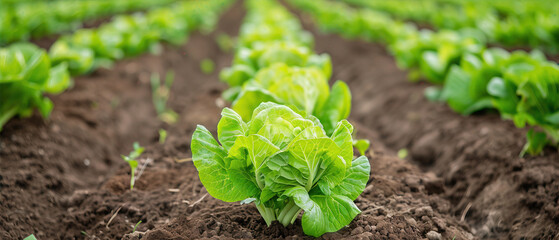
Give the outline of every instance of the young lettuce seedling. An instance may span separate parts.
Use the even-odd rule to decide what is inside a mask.
[[[408,150],[405,148],[401,148],[403,149],[400,149],[397,153],[398,158],[403,159],[405,159],[408,155]]]
[[[205,59],[203,59],[200,63],[200,67],[202,72],[206,74],[210,74],[214,72],[215,68],[215,64],[212,59],[207,58]]]
[[[167,131],[164,129],[160,129],[159,132],[159,142],[160,144],[164,144],[166,140],[167,136]]]
[[[230,52],[234,47],[235,42],[233,38],[230,36],[224,33],[222,33],[217,36],[216,41],[221,51],[226,52]]]
[[[143,153],[144,149],[144,148],[140,146],[136,141],[133,145],[133,151],[127,156],[122,155],[121,157],[128,163],[131,169],[131,174],[130,189],[132,190],[134,186],[135,178],[135,170],[136,170],[138,166],[138,162],[136,159]]]
[[[361,155],[365,155],[366,151],[369,149],[370,145],[370,141],[366,139],[359,139],[357,140],[353,140],[353,146],[358,150]]]
[[[167,102],[170,96],[170,89],[172,84],[174,80],[174,72],[171,71],[167,72],[164,84],[162,86],[159,74],[153,73],[151,77],[152,95],[152,100],[159,118],[168,124],[172,124],[176,122],[178,117],[177,113],[171,109],[167,107]]]
[[[142,223],[142,220],[138,221],[140,222],[137,222],[133,229],[132,233],[134,233],[139,225]]]
[[[303,229],[306,234],[317,237],[327,232],[335,232],[351,222],[360,211],[353,202],[363,191],[369,178],[370,168],[368,159],[364,156],[353,159],[353,142],[352,138],[353,126],[346,120],[339,121],[332,134],[328,136],[317,118],[313,116],[303,117],[287,106],[267,102],[259,105],[254,111],[249,122],[243,121],[241,116],[227,107],[222,112],[222,117],[218,124],[218,143],[206,128],[199,125],[193,135],[191,146],[194,164],[199,172],[200,180],[212,196],[227,202],[254,203],[268,225],[277,220],[285,226],[293,223],[301,211],[304,211],[302,222]]]

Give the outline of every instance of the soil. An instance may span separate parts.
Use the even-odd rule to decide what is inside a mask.
[[[435,173],[444,180],[445,191],[439,194],[450,201],[451,213],[455,216],[464,220],[472,227],[472,231],[477,237],[491,239],[559,239],[559,182],[555,181],[559,176],[559,151],[547,148],[542,156],[519,158],[519,154],[525,141],[526,129],[517,129],[511,121],[503,121],[496,112],[488,111],[466,117],[457,114],[444,104],[429,102],[423,95],[423,91],[428,85],[424,83],[416,84],[407,81],[407,73],[397,68],[394,60],[384,46],[357,40],[349,41],[335,35],[326,35],[318,33],[307,16],[301,16],[305,27],[314,33],[317,52],[328,52],[333,59],[334,79],[341,79],[347,82],[353,94],[353,109],[350,118],[365,127],[380,134],[380,141],[393,150],[406,148],[410,154],[408,160],[420,166],[423,170]]]
[[[77,78],[73,88],[60,95],[52,96],[55,108],[48,122],[36,115],[25,119],[11,119],[0,134],[0,239],[21,239],[33,233],[39,239],[185,239],[211,238],[242,239],[305,238],[298,219],[294,225],[285,228],[277,223],[268,228],[254,206],[223,202],[210,196],[199,181],[196,169],[190,161],[190,137],[197,124],[202,124],[215,134],[223,102],[219,96],[228,86],[218,81],[218,70],[231,64],[232,53],[220,51],[215,41],[217,34],[236,35],[245,12],[240,1],[223,14],[216,31],[210,35],[193,34],[186,45],[179,47],[165,46],[162,55],[145,55],[119,62],[110,70],[101,69],[88,76]],[[444,105],[427,102],[421,94],[425,86],[407,82],[405,72],[398,69],[383,46],[356,41],[348,41],[332,35],[323,35],[315,33],[317,51],[331,54],[334,65],[334,78],[347,81],[354,95],[352,120],[358,137],[372,139],[372,150],[368,153],[372,168],[371,178],[364,193],[355,202],[362,211],[350,225],[335,233],[324,234],[323,239],[420,239],[527,238],[550,239],[556,237],[559,219],[557,175],[558,154],[548,148],[544,157],[521,159],[516,157],[523,143],[524,131],[490,113],[466,118],[453,113]],[[180,115],[177,123],[169,125],[159,120],[151,102],[150,73],[155,72],[163,73],[172,69],[176,74],[168,105]],[[147,166],[133,188],[129,190],[130,170],[119,154],[127,154],[135,141],[146,147],[141,164]],[[215,62],[217,71],[211,74],[202,73],[198,64],[207,57]],[[397,159],[395,152],[402,147],[409,148],[411,156],[406,159]],[[159,143],[158,129],[167,129],[168,137],[164,144]],[[313,29],[307,19],[303,18],[306,28]]]
[[[226,86],[217,81],[218,72],[208,75],[202,73],[199,66],[201,59],[210,58],[215,62],[218,69],[230,64],[233,56],[220,52],[215,41],[218,32],[208,36],[193,34],[187,45],[180,47],[165,46],[164,52],[159,56],[147,55],[118,62],[111,70],[101,69],[88,76],[76,78],[74,87],[60,95],[52,96],[55,108],[49,120],[45,121],[37,115],[24,119],[11,119],[0,134],[0,235],[0,239],[20,239],[32,233],[40,239],[62,239],[83,238],[82,233],[108,239],[120,238],[125,233],[133,231],[126,222],[131,217],[134,225],[143,217],[144,224],[139,225],[139,230],[154,226],[157,218],[180,213],[169,209],[176,194],[162,195],[169,188],[177,187],[179,181],[172,176],[197,174],[194,168],[184,168],[184,164],[174,164],[163,170],[157,170],[167,165],[166,159],[187,158],[188,145],[187,138],[198,123],[206,122],[209,126],[216,125],[219,118],[220,109],[215,103],[215,99]],[[149,79],[152,72],[164,73],[172,69],[176,75],[169,105],[179,114],[180,119],[174,126],[168,126],[158,119],[152,103]],[[127,154],[135,141],[148,148],[145,156],[156,159],[139,180],[134,191],[127,191],[130,176],[127,164],[120,158],[120,154]],[[225,17],[237,21],[222,21],[218,33],[236,34],[242,14],[238,5],[236,11],[228,13]],[[158,145],[159,135],[157,131],[162,128],[169,130],[166,145]],[[106,224],[119,206],[123,206],[107,229]],[[160,189],[160,191],[146,193],[142,190]],[[148,212],[135,212],[138,208]]]

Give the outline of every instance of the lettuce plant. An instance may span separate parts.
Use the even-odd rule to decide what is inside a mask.
[[[352,125],[345,120],[338,122],[332,134],[328,136],[319,121],[313,116],[303,117],[288,107],[267,101],[256,108],[249,122],[245,122],[233,109],[225,108],[222,112],[222,117],[218,124],[218,143],[206,128],[199,125],[193,135],[191,145],[193,162],[199,172],[200,180],[213,197],[228,202],[254,203],[268,226],[275,220],[286,226],[293,223],[301,211],[304,211],[302,218],[302,226],[305,233],[317,237],[327,232],[334,232],[350,223],[360,211],[353,202],[363,191],[369,178],[370,168],[368,159],[364,156],[353,159]]]
[[[517,92],[521,99],[517,107],[517,113],[513,119],[517,127],[524,127],[527,125],[541,127],[545,133],[531,131],[527,133],[527,137],[528,141],[523,150],[521,155],[527,152],[532,155],[539,154],[545,145],[551,145],[557,147],[559,144],[559,69],[556,65],[546,64],[537,68],[528,74],[526,80],[519,85]],[[547,135],[547,139],[543,136]]]
[[[246,121],[250,120],[254,109],[262,102],[270,101],[287,105],[297,110],[316,116],[322,123],[327,133],[332,133],[338,121],[347,118],[350,112],[351,104],[351,94],[346,84],[342,81],[338,81],[333,85],[331,91],[328,85],[328,80],[319,68],[311,67],[290,67],[282,63],[277,63],[267,68],[261,69],[256,75],[252,81],[246,82],[233,102],[231,107]]]
[[[169,124],[175,123],[178,119],[178,114],[174,110],[167,106],[167,102],[170,96],[171,91],[171,87],[173,83],[174,79],[174,71],[167,71],[165,79],[162,84],[160,77],[158,73],[152,73],[150,80],[151,85],[152,89],[152,101],[159,118],[163,121]]]
[[[49,52],[50,57],[54,63],[67,62],[69,69],[73,75],[79,75],[87,73],[101,67],[110,67],[114,61],[126,57],[135,56],[145,52],[158,53],[161,49],[159,42],[164,41],[174,44],[180,44],[187,40],[190,32],[202,28],[210,28],[215,25],[217,13],[233,1],[227,0],[218,1],[207,1],[203,3],[189,1],[177,3],[171,6],[157,8],[147,12],[116,16],[110,22],[106,23],[95,29],[81,29],[71,34],[61,37],[54,43]]]
[[[453,110],[466,115],[485,109],[497,109],[504,119],[511,119],[519,129],[528,126],[535,127],[527,133],[527,142],[520,155],[527,153],[532,155],[539,154],[547,144],[556,148],[559,144],[559,110],[558,89],[559,69],[556,62],[548,61],[543,53],[537,50],[531,52],[517,51],[510,53],[500,48],[486,48],[487,43],[500,38],[501,30],[517,37],[532,36],[533,28],[526,28],[530,31],[519,31],[526,26],[517,22],[501,22],[500,27],[492,29],[490,22],[481,21],[480,29],[466,28],[462,29],[434,31],[417,29],[414,25],[396,20],[382,12],[372,9],[355,9],[343,3],[323,0],[308,1],[300,0],[290,0],[294,5],[311,14],[323,30],[342,34],[347,37],[360,37],[370,41],[380,41],[386,43],[399,66],[409,70],[411,80],[424,79],[439,86],[428,88],[425,94],[430,100],[446,102]],[[546,42],[553,40],[546,29],[554,18],[540,18],[545,27],[537,28],[538,36]],[[399,5],[385,2],[375,4],[396,6],[393,10],[401,9]],[[350,0],[354,2],[373,4],[363,0]],[[524,39],[510,38],[511,43]],[[484,33],[497,33],[493,37]],[[411,14],[418,14],[412,9]],[[472,7],[472,11],[480,10]],[[549,8],[546,4],[544,9]]]
[[[262,43],[251,49],[245,48],[241,48],[235,56],[232,67],[224,69],[220,75],[221,80],[228,83],[231,86],[241,86],[248,81],[261,69],[272,66],[278,63],[282,63],[290,66],[307,67],[315,67],[321,70],[325,76],[330,77],[332,70],[331,61],[329,55],[325,54],[319,55],[313,53],[310,49],[305,46],[286,42],[275,42],[273,43]]]
[[[144,148],[140,146],[138,142],[134,142],[133,145],[133,149],[128,156],[121,155],[124,161],[125,161],[129,164],[131,171],[130,189],[133,190],[134,185],[136,180],[135,173],[139,163],[137,159],[143,153],[145,149]]]
[[[36,107],[45,118],[49,116],[53,106],[52,102],[43,94],[47,93],[56,94],[62,92],[70,86],[71,80],[65,63],[53,67],[45,51],[31,44],[25,43],[17,43],[5,48],[0,48],[0,94],[1,98],[0,105],[0,131],[5,123],[11,118],[17,115],[24,117],[30,116]]]
[[[155,7],[166,5],[170,5],[175,0],[132,0],[110,1],[85,0],[75,1],[3,1],[0,10],[0,45],[3,45],[18,41],[23,41],[27,40],[31,37],[40,37],[49,34],[73,31],[81,27],[83,22],[89,19],[94,19],[103,16],[108,16],[128,12],[142,10],[148,10]]]
[[[366,151],[369,149],[370,145],[370,141],[366,139],[360,139],[358,140],[353,140],[353,146],[358,150],[361,155],[365,155]]]

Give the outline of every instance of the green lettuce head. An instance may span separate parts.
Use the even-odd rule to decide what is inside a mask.
[[[294,67],[281,63],[277,63],[269,67],[260,70],[252,80],[245,83],[242,88],[237,88],[238,92],[233,99],[232,108],[246,121],[250,120],[255,109],[263,102],[273,102],[287,105],[298,111],[304,112],[303,115],[307,114],[316,116],[320,121],[327,133],[331,135],[339,121],[348,117],[351,107],[351,94],[348,87],[344,82],[340,81],[335,82],[331,89],[328,84],[328,79],[320,69],[316,67]]]
[[[352,134],[353,126],[345,120],[339,121],[333,133],[328,137],[320,122],[313,116],[303,117],[288,107],[274,103],[267,102],[261,104],[254,111],[250,120],[246,123],[233,109],[225,108],[222,112],[222,117],[218,125],[218,143],[204,126],[198,126],[193,135],[191,146],[194,163],[199,172],[200,180],[213,197],[228,202],[254,203],[268,225],[275,221],[279,221],[285,226],[293,223],[301,211],[303,211],[302,224],[305,233],[317,237],[327,232],[334,232],[350,223],[360,211],[353,202],[363,191],[369,178],[370,168],[368,159],[364,156],[353,159]]]

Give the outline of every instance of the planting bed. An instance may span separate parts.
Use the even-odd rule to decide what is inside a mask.
[[[335,35],[323,35],[314,30],[314,26],[308,17],[300,15],[306,28],[314,33],[317,44],[316,48],[318,52],[327,52],[332,56],[334,69],[334,79],[345,79],[354,93],[354,109],[351,118],[381,135],[379,140],[392,149],[408,148],[410,155],[409,159],[420,166],[423,170],[433,172],[443,178],[446,191],[440,194],[450,201],[451,211],[453,215],[466,221],[475,235],[482,238],[528,239],[553,239],[559,237],[559,184],[555,181],[559,176],[559,153],[552,149],[546,149],[544,156],[520,158],[518,156],[524,144],[526,131],[515,127],[512,121],[503,121],[497,113],[487,112],[467,117],[459,115],[443,104],[429,102],[423,95],[423,90],[427,85],[410,83],[406,78],[407,73],[399,70],[392,58],[383,46],[359,41],[350,41]]]
[[[218,70],[231,64],[232,54],[220,51],[214,39],[221,33],[237,35],[245,11],[238,1],[223,14],[215,32],[209,35],[193,34],[186,45],[179,48],[166,46],[160,56],[147,55],[119,62],[110,70],[98,70],[91,75],[77,78],[74,88],[52,98],[56,106],[49,121],[45,121],[38,116],[26,119],[11,119],[0,134],[0,239],[20,239],[33,233],[39,239],[118,239],[277,238],[305,238],[298,219],[295,224],[285,228],[276,222],[269,229],[254,206],[223,202],[210,196],[199,181],[196,169],[190,161],[190,139],[197,124],[205,125],[215,135],[220,112],[225,103],[220,94],[228,87],[218,79]],[[382,46],[317,33],[308,19],[302,17],[304,26],[314,34],[317,53],[328,52],[332,57],[335,79],[347,81],[353,95],[353,110],[349,120],[354,124],[358,137],[371,139],[372,149],[368,155],[372,166],[371,176],[365,191],[355,202],[362,211],[350,225],[335,233],[324,234],[322,238],[417,239],[529,238],[550,239],[558,238],[559,220],[559,184],[553,181],[559,176],[559,154],[548,148],[544,156],[522,159],[517,156],[523,144],[525,132],[491,113],[466,118],[452,112],[447,106],[428,102],[423,96],[424,85],[409,83],[404,72],[396,67],[394,61]],[[180,115],[177,123],[169,126],[159,120],[153,107],[149,79],[152,72],[164,73],[167,69],[176,72],[168,105]],[[130,169],[119,156],[129,152],[134,141],[147,148],[141,158],[154,160],[146,168],[133,190],[129,190]],[[216,64],[217,72],[207,75],[200,70],[199,62],[210,57]],[[398,159],[395,152],[401,148],[409,148],[408,160]],[[160,145],[158,131],[161,127],[168,131],[167,141]],[[141,220],[135,232],[132,228]]]

